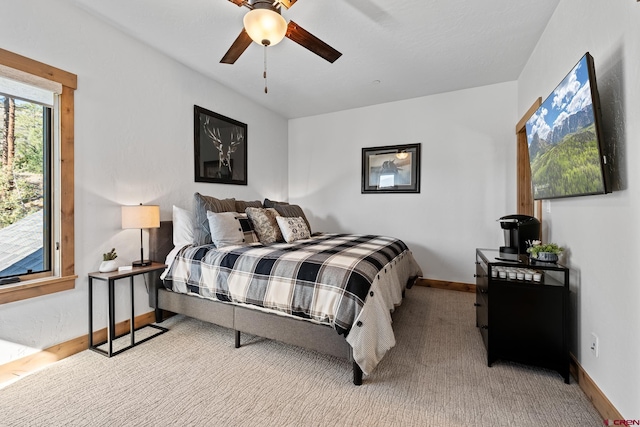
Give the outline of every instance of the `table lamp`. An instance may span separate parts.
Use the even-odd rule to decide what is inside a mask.
[[[121,206],[122,220],[122,229],[140,229],[140,260],[132,262],[132,266],[138,267],[151,265],[152,261],[150,260],[145,260],[143,254],[143,237],[142,233],[143,229],[156,228],[160,228],[160,211],[158,205],[141,205],[127,206]]]

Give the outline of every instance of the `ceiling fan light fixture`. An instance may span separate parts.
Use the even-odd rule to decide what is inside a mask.
[[[280,14],[273,10],[262,8],[250,10],[244,17],[243,20],[245,30],[253,41],[261,45],[273,46],[280,42],[285,36],[287,29],[287,22]]]

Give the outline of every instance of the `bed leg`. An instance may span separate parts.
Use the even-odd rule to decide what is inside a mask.
[[[236,330],[234,331],[235,335],[235,348],[239,348],[240,346],[240,331]]]
[[[157,323],[161,323],[163,320],[162,311],[160,308],[156,307],[155,310],[155,322]]]
[[[354,360],[353,365],[353,383],[358,386],[362,385],[363,372],[356,362]]]
[[[411,289],[418,280],[420,278],[417,276],[415,277],[409,278],[406,284],[406,288],[409,289]]]

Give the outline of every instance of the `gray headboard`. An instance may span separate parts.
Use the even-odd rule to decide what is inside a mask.
[[[155,228],[149,229],[149,258],[153,261],[163,263],[165,262],[166,257],[173,248],[173,225],[172,221],[160,221],[160,228]]]
[[[160,228],[153,229],[149,229],[149,258],[153,261],[161,263],[165,263],[167,254],[173,249],[173,226],[172,221],[160,221]],[[162,321],[162,314],[158,307],[158,289],[164,287],[160,278],[160,271],[151,272],[151,285],[149,291],[149,305],[156,309],[156,322]]]

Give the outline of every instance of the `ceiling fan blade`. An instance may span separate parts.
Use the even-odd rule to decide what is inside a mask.
[[[245,1],[243,0],[228,0],[231,2],[235,4],[240,7],[243,6],[243,5]]]
[[[278,0],[279,3],[287,9],[288,9],[298,0]],[[229,0],[232,1],[240,1],[238,0]]]
[[[233,64],[237,60],[252,42],[252,40],[244,28],[221,60],[220,63]]]
[[[323,58],[331,63],[335,62],[342,54],[298,25],[294,22],[290,21],[287,28],[286,37],[297,43]]]

